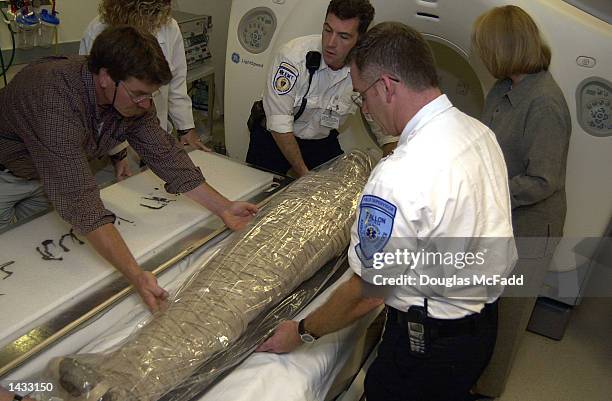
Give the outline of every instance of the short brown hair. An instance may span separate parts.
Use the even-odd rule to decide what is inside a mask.
[[[396,22],[384,22],[376,25],[362,36],[350,54],[350,59],[357,67],[364,78],[373,80],[382,73],[387,73],[399,79],[408,87],[416,91],[426,90],[438,86],[438,78],[433,55],[430,47],[422,35],[414,29],[402,23]]]
[[[366,32],[368,27],[374,18],[375,10],[368,0],[332,0],[329,4],[327,9],[326,16],[329,14],[333,14],[341,20],[345,20],[355,18],[357,18],[359,22],[358,27],[358,32],[360,35]]]
[[[111,26],[124,25],[131,25],[143,30],[154,34],[164,25],[170,21],[171,4],[171,0],[102,0],[98,8],[100,16],[100,20],[104,23]]]
[[[513,75],[534,73],[548,69],[551,57],[550,49],[543,40],[537,26],[531,17],[520,7],[510,5],[492,9],[478,17],[474,24],[472,36],[472,46],[476,51],[491,74],[498,79],[508,78]]]
[[[172,73],[159,44],[153,35],[128,25],[120,25],[115,27],[108,27],[98,35],[93,44],[88,59],[88,69],[93,73],[98,74],[101,68],[105,68],[113,80],[118,81],[127,79],[131,77],[144,81],[151,84],[162,85],[168,84],[172,78]]]

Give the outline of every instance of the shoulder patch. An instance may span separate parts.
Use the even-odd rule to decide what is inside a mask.
[[[272,84],[275,92],[279,95],[283,95],[289,93],[293,88],[296,82],[299,75],[297,68],[290,64],[286,62],[282,62],[279,66],[278,70],[274,76]]]
[[[371,195],[364,195],[360,203],[360,210],[358,222],[358,234],[360,242],[355,248],[357,255],[360,259],[365,267],[371,267],[371,260],[374,254],[383,250],[390,238],[394,223],[397,207],[391,203],[379,197]]]

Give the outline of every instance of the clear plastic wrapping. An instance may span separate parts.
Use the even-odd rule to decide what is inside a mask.
[[[64,399],[111,400],[159,400],[163,395],[166,400],[188,399],[199,393],[218,375],[244,358],[269,332],[279,319],[291,317],[308,301],[324,280],[325,272],[316,274],[326,263],[342,254],[349,242],[350,230],[361,191],[370,173],[373,161],[364,153],[354,152],[339,159],[326,169],[303,177],[273,199],[244,231],[236,234],[214,257],[185,282],[172,298],[167,310],[154,316],[148,323],[112,352],[64,357],[51,363]]]

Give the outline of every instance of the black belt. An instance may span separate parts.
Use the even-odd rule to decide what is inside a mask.
[[[426,323],[430,330],[432,338],[461,336],[475,333],[479,326],[483,324],[488,320],[493,321],[497,315],[497,301],[485,305],[482,311],[459,319],[440,319],[428,317]],[[393,308],[389,306],[387,316],[390,321],[394,321],[399,324],[407,327],[407,320],[406,313]]]
[[[330,129],[329,133],[329,137],[335,138],[337,138],[339,135],[340,134],[338,130],[336,129]],[[271,131],[266,128],[266,127],[262,125],[262,127],[267,133],[271,135]],[[300,138],[298,139],[307,140],[311,140],[309,139],[304,139]],[[320,138],[323,139],[327,139],[328,137],[324,137],[326,138]],[[298,138],[297,136],[296,138]]]

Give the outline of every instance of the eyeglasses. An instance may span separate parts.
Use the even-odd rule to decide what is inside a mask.
[[[124,81],[117,81],[116,85],[119,86],[120,83],[122,83],[125,90],[128,95],[132,101],[133,103],[138,104],[143,102],[147,100],[151,100],[152,101],[160,92],[161,91],[157,90],[150,94],[138,95],[134,95],[132,91],[127,86]]]
[[[376,85],[378,82],[382,80],[382,77],[380,77],[376,80],[363,91],[355,94],[351,95],[351,99],[355,105],[356,105],[361,108],[366,99],[366,95],[365,97],[366,92]],[[398,82],[399,84],[400,80],[399,79],[392,77],[388,77],[391,81]]]

